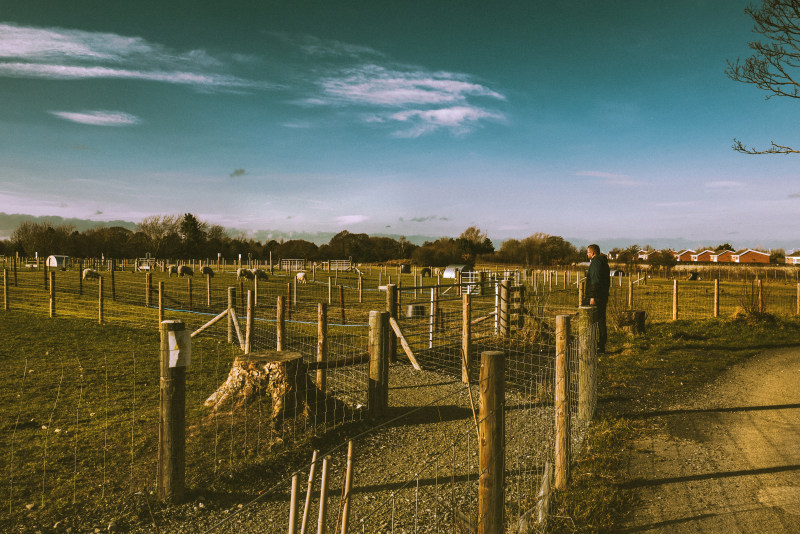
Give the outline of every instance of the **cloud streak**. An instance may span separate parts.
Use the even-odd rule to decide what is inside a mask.
[[[137,116],[119,111],[107,111],[99,110],[97,111],[69,112],[65,111],[50,111],[51,114],[65,120],[82,124],[98,126],[108,126],[115,127],[137,125],[142,121]]]
[[[608,185],[625,186],[640,186],[644,183],[625,174],[613,173],[601,171],[589,170],[591,171],[580,171],[575,173],[576,176],[599,178],[604,179],[604,183]]]
[[[24,27],[8,24],[0,24],[0,60],[0,76],[22,78],[37,78],[63,80],[108,78],[113,79],[131,79],[187,85],[209,89],[220,88],[249,88],[266,87],[264,83],[240,78],[224,72],[227,62],[214,57],[202,50],[177,51],[136,37],[127,37],[114,34],[55,28]]]

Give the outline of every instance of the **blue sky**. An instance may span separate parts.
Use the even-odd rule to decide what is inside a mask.
[[[139,220],[147,215],[191,212],[210,222],[247,231],[380,233],[400,235],[456,236],[473,224],[497,241],[543,232],[590,241],[625,236],[642,243],[677,238],[708,244],[727,241],[737,246],[781,243],[788,248],[800,246],[797,217],[800,207],[797,157],[742,155],[730,149],[734,136],[749,145],[800,144],[797,127],[800,105],[726,78],[726,60],[749,55],[748,42],[757,36],[740,0],[592,0],[480,2],[466,1],[325,1],[133,2],[0,0],[0,212],[107,220]]]

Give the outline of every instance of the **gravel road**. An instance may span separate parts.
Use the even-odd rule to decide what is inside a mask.
[[[646,420],[653,423],[654,430],[649,438],[632,444],[622,486],[634,494],[639,504],[624,525],[624,532],[655,532],[800,533],[800,348],[788,348],[767,351],[729,370],[711,384],[662,410],[643,414]]]

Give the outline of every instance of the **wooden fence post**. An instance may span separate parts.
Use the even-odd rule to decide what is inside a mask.
[[[346,310],[344,289],[344,285],[338,285],[339,300],[339,304],[341,316],[341,324],[344,325],[346,324]]]
[[[499,295],[499,332],[500,336],[506,337],[510,335],[511,326],[510,323],[510,281],[506,279],[499,284],[500,291]]]
[[[151,303],[152,297],[152,276],[150,272],[145,273],[145,306],[149,308],[151,307],[152,301]]]
[[[157,487],[158,498],[163,502],[179,503],[184,499],[185,477],[185,375],[191,353],[191,340],[182,320],[160,322],[160,382],[159,433]]]
[[[570,449],[570,418],[568,397],[569,391],[568,351],[570,323],[568,315],[558,315],[556,319],[556,352],[555,377],[555,489],[562,490],[566,488],[569,467]]]
[[[765,310],[765,305],[763,287],[763,280],[759,278],[757,281],[757,304],[758,308],[757,311],[762,314]]]
[[[327,339],[327,326],[328,322],[327,315],[327,304],[320,302],[318,306],[317,352],[316,357],[316,362],[325,362],[327,359],[328,346]],[[316,384],[318,389],[324,394],[326,389],[326,369],[318,369],[316,375]]]
[[[248,290],[247,297],[246,322],[245,341],[244,353],[248,355],[251,351],[251,346],[253,322],[253,306],[254,296],[252,290]]]
[[[796,315],[800,316],[800,283],[798,283],[797,286],[797,290]]]
[[[104,310],[103,305],[104,305],[103,298],[103,278],[101,275],[98,279],[98,324],[103,324],[103,314]]]
[[[207,300],[207,307],[211,308],[211,274],[207,272],[206,276],[206,280]]]
[[[164,281],[158,281],[158,321],[160,325],[164,319]]]
[[[363,283],[362,276],[363,275],[359,274],[358,279],[358,294],[359,304],[363,303]]]
[[[627,306],[628,310],[633,310],[633,278],[631,272],[628,277],[628,285],[627,302]]]
[[[188,308],[186,308],[190,311],[192,310],[193,290],[192,278],[191,277],[187,277],[187,292]]]
[[[276,325],[276,350],[281,351],[283,350],[283,344],[285,324],[285,310],[286,296],[277,296]]]
[[[4,311],[9,311],[9,298],[8,275],[8,269],[4,268],[3,271],[3,295]]]
[[[505,399],[505,354],[500,351],[483,351],[481,355],[480,380],[480,406],[479,410],[480,432],[478,515],[478,533],[483,534],[501,534],[505,532],[504,508],[504,476],[505,426],[504,421]]]
[[[385,414],[388,407],[388,376],[389,372],[388,351],[389,312],[370,311],[369,318],[369,335],[368,344],[370,361],[369,365],[368,410],[370,418],[378,418]]]
[[[679,304],[678,297],[678,281],[676,278],[673,282],[672,317],[672,321],[677,321],[678,317],[678,308]]]
[[[396,285],[392,284],[388,284],[386,287],[386,310],[391,318],[398,320],[398,305],[397,301],[398,289]],[[397,361],[397,337],[393,330],[390,330],[389,335],[389,357],[391,362]]]
[[[713,311],[713,317],[719,317],[719,299],[720,293],[719,282],[719,278],[714,279]]]
[[[578,390],[579,394],[578,405],[578,418],[585,421],[591,420],[596,405],[597,383],[596,378],[597,356],[597,341],[593,327],[596,306],[579,307],[578,318],[579,351]]]
[[[55,317],[56,313],[56,304],[55,281],[55,271],[50,271],[49,276],[49,317]]]
[[[79,263],[78,273],[79,291],[79,295],[83,295],[83,275],[82,277],[83,271],[83,263],[82,259]]]
[[[233,322],[233,314],[230,313],[230,310],[233,309],[235,302],[235,287],[228,287],[227,296],[228,303],[227,306],[228,311],[227,320],[227,343],[233,343],[233,335],[234,331]]]
[[[471,295],[467,293],[462,295],[462,382],[469,384],[469,373],[471,365],[472,355],[471,332]]]

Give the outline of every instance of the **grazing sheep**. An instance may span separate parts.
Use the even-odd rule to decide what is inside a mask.
[[[188,276],[193,277],[194,272],[192,268],[190,266],[186,265],[182,265],[178,267],[178,276],[182,277],[184,276]]]
[[[82,280],[98,279],[100,278],[100,274],[96,270],[89,268],[87,268],[82,271]]]
[[[296,281],[303,284],[307,283],[306,277],[306,273],[305,271],[301,271],[296,274]]]
[[[169,275],[170,279],[172,275],[173,274],[178,274],[178,269],[177,265],[171,265],[167,266],[167,271]]]
[[[267,280],[268,278],[267,274],[264,270],[259,268],[252,271],[255,278],[262,280]]]
[[[212,277],[214,276],[214,272],[212,268],[208,266],[203,266],[201,272],[204,275],[208,275]]]
[[[251,281],[254,277],[253,271],[249,269],[245,268],[240,268],[236,270],[237,279],[245,278]]]

